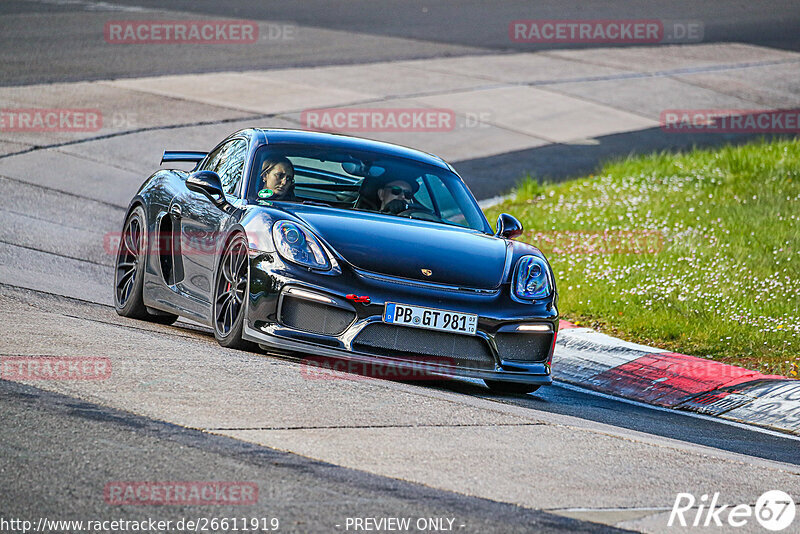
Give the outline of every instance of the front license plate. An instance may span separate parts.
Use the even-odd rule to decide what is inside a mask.
[[[385,323],[463,334],[475,334],[477,329],[477,315],[396,303],[388,302],[385,306],[383,319]]]

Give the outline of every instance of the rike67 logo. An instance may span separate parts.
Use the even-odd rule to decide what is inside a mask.
[[[668,526],[711,528],[718,527],[742,527],[748,524],[754,518],[765,529],[776,532],[785,530],[793,523],[796,513],[795,502],[789,494],[780,490],[770,490],[761,495],[753,506],[749,504],[740,504],[733,506],[729,504],[720,504],[719,499],[720,493],[714,493],[709,501],[709,495],[702,495],[698,501],[693,494],[686,493],[678,493],[669,517]]]

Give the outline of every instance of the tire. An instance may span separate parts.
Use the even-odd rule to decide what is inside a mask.
[[[116,258],[114,280],[114,304],[116,312],[121,316],[154,322],[161,324],[173,324],[179,316],[160,311],[156,314],[148,312],[143,300],[143,282],[147,250],[147,227],[144,209],[140,206],[136,206],[125,221]]]
[[[526,394],[534,392],[539,389],[539,385],[490,380],[484,380],[484,382],[491,391],[502,394]]]
[[[215,280],[212,304],[212,320],[215,337],[221,346],[229,348],[244,350],[254,350],[256,345],[243,339],[242,335],[244,326],[244,306],[249,290],[249,276],[248,245],[242,233],[233,236],[225,247],[221,257]]]

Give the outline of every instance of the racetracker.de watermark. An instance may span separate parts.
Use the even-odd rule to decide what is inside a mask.
[[[452,109],[432,108],[322,108],[306,110],[301,113],[301,126],[306,129],[324,131],[353,132],[446,132],[453,131],[456,127],[456,114]]]
[[[546,254],[566,254],[589,255],[622,254],[652,254],[660,252],[664,245],[664,235],[659,231],[653,230],[545,230],[526,232],[524,240],[534,245]]]
[[[651,44],[660,43],[699,42],[703,40],[704,26],[701,21],[673,21],[652,19],[555,20],[551,19],[529,19],[525,20],[515,20],[508,24],[509,39],[514,43],[558,44]]]
[[[255,21],[243,20],[117,20],[105,22],[104,30],[104,37],[106,42],[110,44],[253,44],[259,41],[259,26]]]
[[[667,109],[660,114],[660,125],[662,130],[669,133],[800,133],[800,109],[781,109],[753,110],[731,109]]]
[[[104,380],[110,378],[112,367],[110,359],[106,357],[63,357],[41,356],[10,356],[0,358],[0,378],[7,380]]]
[[[101,129],[103,125],[103,113],[97,109],[59,108],[5,108],[0,110],[0,131],[7,132],[95,132]]]
[[[259,492],[258,484],[251,482],[197,481],[116,481],[106,484],[104,490],[104,500],[111,505],[252,505],[257,503]]]
[[[448,378],[435,372],[437,367],[456,367],[456,362],[450,358],[433,357],[427,358],[425,362],[415,363],[406,362],[402,367],[389,363],[350,360],[321,356],[310,356],[303,359],[301,363],[301,376],[308,380],[360,380],[374,378],[388,380],[405,381],[444,380]]]
[[[660,252],[664,246],[665,239],[662,232],[655,230],[545,230],[541,231],[530,231],[525,234],[524,240],[538,247],[543,252],[550,254],[575,254],[588,255],[611,254],[652,254]],[[223,236],[215,232],[187,231],[178,232],[155,232],[148,234],[148,249],[150,254],[171,256],[178,249],[183,256],[195,256],[216,255]],[[103,248],[106,253],[113,256],[117,254],[119,245],[124,234],[120,232],[109,232],[103,235]]]
[[[226,236],[216,232],[207,232],[186,230],[171,232],[153,232],[148,234],[149,254],[171,256],[174,251],[179,251],[182,256],[201,256],[217,254],[220,241]],[[116,256],[122,237],[125,235],[121,232],[107,232],[103,237],[103,248],[106,253],[112,256]]]

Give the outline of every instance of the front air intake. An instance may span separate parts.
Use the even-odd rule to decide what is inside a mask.
[[[321,303],[293,297],[287,294],[283,297],[279,316],[281,324],[287,327],[307,332],[326,335],[338,335],[345,331],[356,318],[356,314],[352,311]]]
[[[496,346],[501,360],[524,362],[543,362],[547,360],[553,339],[553,333],[547,333],[529,334],[509,332],[500,332],[495,337]]]
[[[353,348],[360,352],[386,357],[421,362],[428,361],[459,368],[490,370],[495,370],[495,362],[488,343],[480,337],[391,325],[380,323],[373,323],[365,327],[353,341]]]

